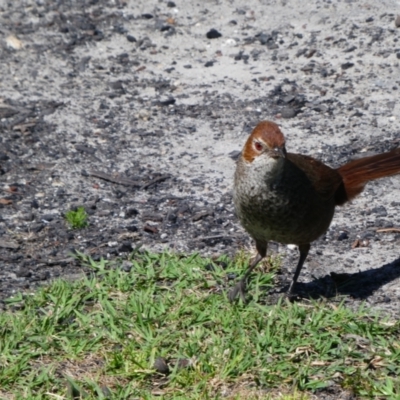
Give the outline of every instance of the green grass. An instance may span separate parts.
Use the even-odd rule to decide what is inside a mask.
[[[285,300],[276,305],[263,305],[266,290],[273,285],[274,268],[263,265],[264,273],[254,274],[249,290],[249,304],[229,304],[225,293],[228,273],[240,273],[246,261],[241,257],[234,261],[213,262],[196,255],[186,257],[164,254],[135,253],[130,262],[110,264],[104,261],[96,263],[82,255],[81,260],[94,270],[90,277],[74,282],[57,281],[32,295],[16,297],[7,301],[8,310],[0,314],[0,399],[61,399],[65,398],[116,399],[311,399],[326,387],[353,392],[359,398],[400,399],[400,324],[371,316],[371,312],[361,307],[356,313],[343,306],[324,302],[291,303]],[[153,367],[162,358],[170,370],[167,374],[158,373]],[[129,272],[124,271],[129,263]]]
[[[85,210],[84,207],[79,207],[75,210],[71,210],[67,212],[66,211],[65,218],[66,220],[70,226],[74,229],[82,229],[88,226],[88,215]]]

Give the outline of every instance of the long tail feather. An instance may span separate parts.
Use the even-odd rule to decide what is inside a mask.
[[[336,169],[343,178],[344,190],[346,192],[339,196],[336,202],[339,205],[351,200],[360,193],[362,192],[366,183],[373,180],[394,175],[400,173],[400,148],[398,148],[389,152],[363,158],[352,161]]]

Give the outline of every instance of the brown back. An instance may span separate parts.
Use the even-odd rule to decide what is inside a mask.
[[[336,170],[309,156],[298,154],[288,153],[286,158],[290,161],[304,172],[312,184],[316,192],[323,198],[328,199],[335,195],[336,191],[342,185],[342,177]]]

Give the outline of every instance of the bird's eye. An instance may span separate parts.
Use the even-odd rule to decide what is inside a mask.
[[[263,147],[261,143],[256,141],[254,144],[256,150],[258,151],[262,151]]]

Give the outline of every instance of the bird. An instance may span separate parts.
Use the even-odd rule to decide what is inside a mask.
[[[370,181],[400,173],[400,148],[383,153],[350,161],[338,168],[332,168],[311,156],[287,152],[283,133],[277,124],[271,121],[261,121],[256,126],[246,141],[237,163],[234,177],[233,198],[236,214],[241,224],[255,242],[257,254],[239,281],[228,293],[229,300],[234,301],[239,295],[245,301],[246,287],[249,276],[257,265],[266,255],[269,240],[298,246],[300,256],[286,296],[290,298],[310,249],[310,244],[327,231],[333,218],[336,206],[341,206],[349,202],[362,192],[366,184]]]

